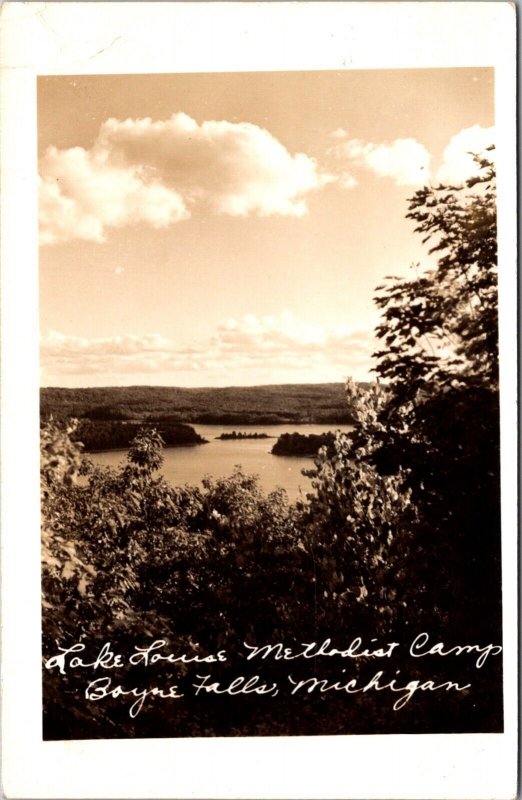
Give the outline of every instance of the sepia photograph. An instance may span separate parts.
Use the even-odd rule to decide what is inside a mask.
[[[206,74],[47,76],[38,80],[42,493],[43,731],[45,739],[419,733],[490,733],[503,731],[497,264],[494,86],[491,68]]]
[[[487,2],[135,2],[7,3],[2,10],[1,134],[2,602],[2,794],[13,800],[236,798],[282,800],[510,800],[517,792],[517,485],[516,22],[511,3]]]

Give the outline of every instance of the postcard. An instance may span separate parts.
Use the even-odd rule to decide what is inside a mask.
[[[3,742],[4,792],[8,798],[235,798],[510,798],[516,793],[516,365],[515,16],[510,3],[34,3],[4,7],[3,138]]]

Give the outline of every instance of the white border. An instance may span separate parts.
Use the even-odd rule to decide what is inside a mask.
[[[461,798],[469,800],[514,798],[516,791],[516,470],[516,337],[515,6],[507,2],[329,3],[9,3],[3,4],[1,37],[2,79],[2,321],[3,627],[3,786],[7,798],[234,798]],[[40,723],[38,423],[38,283],[36,241],[36,74],[70,74],[430,67],[491,65],[496,69],[500,258],[504,590],[505,598],[506,733],[502,735],[378,736],[179,740],[41,742]]]

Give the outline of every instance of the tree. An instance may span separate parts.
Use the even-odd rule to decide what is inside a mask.
[[[494,634],[500,630],[500,460],[499,445],[496,190],[494,165],[489,158],[476,156],[477,174],[460,187],[450,186],[425,187],[412,198],[408,215],[438,258],[436,266],[410,281],[394,281],[379,289],[376,301],[383,314],[377,334],[384,346],[377,354],[377,374],[388,383],[389,400],[379,414],[380,431],[374,460],[382,471],[393,473],[399,467],[409,471],[409,485],[423,521],[417,537],[429,554],[428,565],[448,599],[441,605],[445,610],[445,620]],[[433,606],[438,588],[434,585],[431,594]]]
[[[435,385],[437,389],[455,385],[497,387],[498,381],[497,241],[496,220],[496,181],[493,163],[486,158],[475,156],[479,172],[462,186],[429,186],[417,191],[411,200],[408,217],[416,222],[415,232],[423,234],[423,243],[431,243],[430,253],[439,255],[436,267],[424,271],[412,281],[392,279],[377,289],[376,303],[382,313],[382,321],[376,332],[385,347],[377,353],[377,374],[393,387],[398,403],[416,394],[418,390]]]
[[[97,467],[82,456],[81,447],[69,438],[75,434],[75,424],[59,425],[51,421],[42,427],[43,611],[43,663],[61,647],[83,644],[92,650],[106,642],[125,653],[142,641],[166,640],[179,652],[213,653],[224,647],[233,656],[244,639],[263,644],[273,636],[289,641],[303,635],[314,590],[309,584],[310,558],[283,489],[264,495],[255,476],[244,475],[239,469],[229,478],[204,480],[204,487],[173,487],[157,472],[162,462],[162,439],[155,430],[141,429],[130,446],[126,461],[117,468]],[[150,729],[150,735],[189,735],[230,730],[229,705],[222,703],[201,711],[201,703],[187,701],[174,721],[168,714],[168,707],[144,711],[137,722],[130,719],[121,703],[88,707],[82,702],[85,686],[81,674],[44,670],[44,731],[49,738],[69,738],[79,735],[136,735]],[[184,680],[184,666],[163,667],[159,676],[163,682]],[[235,678],[240,667],[233,658],[221,671]],[[252,707],[246,703],[244,724],[252,724]],[[118,680],[133,680],[123,672]]]
[[[375,371],[381,383],[366,392],[349,383],[347,389],[356,424],[350,441],[340,439],[332,458],[323,453],[317,464],[316,495],[309,500],[315,526],[327,539],[331,519],[336,519],[345,542],[356,540],[366,568],[371,564],[373,540],[388,529],[394,532],[388,543],[384,534],[382,557],[387,566],[395,564],[398,554],[393,545],[399,532],[401,571],[410,577],[403,600],[403,621],[412,614],[447,632],[497,636],[500,629],[500,511],[495,171],[490,159],[477,157],[478,173],[461,187],[449,186],[424,187],[410,201],[408,217],[416,221],[416,229],[431,246],[430,253],[438,258],[436,265],[421,272],[413,280],[390,279],[377,289],[376,302],[383,316],[376,333],[381,343]],[[392,571],[369,580],[378,598],[381,579],[396,591],[400,589]],[[373,534],[363,516],[372,511]],[[381,513],[373,517],[377,499]]]

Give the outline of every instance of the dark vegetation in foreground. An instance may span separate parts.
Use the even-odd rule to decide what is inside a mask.
[[[70,438],[75,429],[51,420],[42,427],[43,665],[62,648],[85,644],[85,660],[93,661],[105,643],[124,656],[161,640],[163,652],[204,658],[225,650],[225,662],[196,664],[160,662],[145,670],[142,666],[104,670],[113,687],[180,687],[181,700],[147,699],[137,717],[128,715],[132,700],[120,696],[87,702],[84,689],[101,671],[44,669],[44,739],[325,734],[501,732],[503,728],[501,656],[491,657],[478,669],[476,655],[410,657],[408,648],[419,633],[428,632],[430,642],[452,646],[501,644],[500,492],[495,184],[492,166],[484,159],[481,178],[462,187],[428,187],[414,194],[409,215],[438,252],[438,267],[408,281],[391,279],[378,289],[377,300],[381,313],[376,371],[388,384],[362,388],[349,381],[345,391],[355,430],[350,436],[339,434],[315,457],[312,490],[304,500],[290,505],[282,489],[264,495],[255,478],[238,471],[228,479],[206,480],[202,487],[173,487],[161,476],[162,442],[158,432],[140,430],[129,449],[127,463],[117,468],[95,467]],[[470,687],[463,691],[419,691],[400,710],[393,710],[394,696],[386,692],[309,694],[297,698],[282,690],[278,696],[194,694],[195,674],[208,675],[225,687],[239,676],[261,676],[264,683],[288,686],[289,672],[295,681],[315,676],[332,682],[356,679],[360,685],[382,670],[384,680],[453,682]],[[392,656],[255,662],[246,659],[244,641],[255,647],[281,642],[293,649],[328,640],[341,651],[359,636],[363,646],[399,643]]]
[[[215,388],[211,389],[143,386],[69,389],[65,388],[42,388],[41,393],[41,416],[44,421],[51,416],[55,419],[84,418],[94,421],[127,421],[146,422],[161,426],[167,423],[192,423],[236,425],[304,424],[308,423],[351,424],[353,416],[346,402],[343,384],[296,384],[250,387]]]

